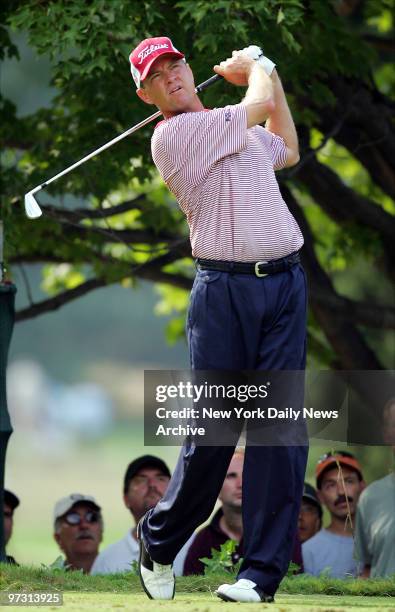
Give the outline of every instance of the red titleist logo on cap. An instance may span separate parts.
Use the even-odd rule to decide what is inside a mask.
[[[153,62],[159,57],[164,54],[170,54],[180,58],[184,58],[184,55],[176,49],[169,38],[165,37],[156,37],[143,40],[132,52],[129,57],[129,59],[131,66],[131,72],[137,88],[139,88],[141,83],[146,77]]]

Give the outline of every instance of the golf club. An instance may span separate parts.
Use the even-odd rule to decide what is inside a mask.
[[[26,215],[32,219],[38,218],[42,215],[42,211],[34,195],[42,189],[87,161],[131,134],[161,116],[161,111],[158,111],[148,117],[92,152],[62,171],[25,194],[24,199],[24,203]],[[199,85],[195,88],[195,92],[199,93],[224,77],[216,74]],[[258,47],[253,45],[243,50],[249,54],[252,59],[259,60],[263,55],[262,50]]]
[[[84,163],[90,159],[123,139],[144,126],[161,116],[162,112],[158,111],[148,117],[92,152],[62,171],[48,180],[36,187],[25,195],[24,200],[25,211],[27,216],[32,219],[38,218],[42,215],[42,211],[37,201],[33,195],[37,192]],[[215,75],[198,85],[195,89],[196,93],[199,93],[222,78],[220,75]]]

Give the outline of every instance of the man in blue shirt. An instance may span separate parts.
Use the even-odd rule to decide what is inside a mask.
[[[333,454],[329,453],[320,459],[316,467],[316,480],[319,498],[322,504],[326,506],[330,513],[331,519],[330,524],[304,543],[302,547],[303,562],[305,573],[317,576],[324,572],[329,576],[336,578],[344,578],[358,575],[358,566],[353,557],[353,527],[358,499],[365,485],[360,464],[352,454],[344,451],[337,451]]]

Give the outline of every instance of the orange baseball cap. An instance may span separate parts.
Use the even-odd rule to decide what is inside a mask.
[[[360,464],[356,458],[350,453],[343,451],[334,451],[333,453],[329,452],[319,459],[316,465],[315,471],[317,487],[319,488],[321,478],[323,474],[327,469],[335,467],[339,464],[343,466],[351,468],[357,472],[361,480],[363,480],[362,469]]]

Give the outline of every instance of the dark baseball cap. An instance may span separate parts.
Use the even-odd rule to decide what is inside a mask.
[[[313,486],[306,482],[305,481],[304,486],[302,498],[307,501],[313,504],[318,508],[319,512],[319,516],[322,517],[322,507],[315,489]]]
[[[171,473],[168,467],[164,461],[158,457],[151,455],[144,455],[132,461],[128,466],[125,474],[124,481],[124,494],[126,494],[129,486],[130,482],[139,471],[143,468],[150,467],[155,468],[159,470],[164,474],[170,478],[171,478]]]
[[[19,506],[20,502],[19,498],[13,493],[11,491],[4,489],[4,503],[10,507],[14,510],[15,508]]]

